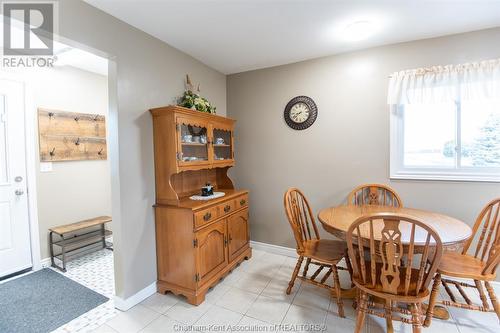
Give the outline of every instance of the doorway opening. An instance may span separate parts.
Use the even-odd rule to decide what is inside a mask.
[[[57,58],[53,67],[0,68],[0,284],[44,268],[52,269],[96,292],[108,297],[110,301],[85,314],[85,318],[77,318],[65,325],[69,328],[82,325],[79,320],[98,327],[99,320],[87,320],[94,315],[104,320],[115,314],[113,299],[115,294],[113,244],[112,193],[112,184],[118,176],[112,181],[111,160],[108,154],[111,136],[117,150],[116,133],[110,134],[110,128],[117,130],[115,125],[110,126],[110,99],[109,67],[114,65],[108,59],[61,42],[55,42],[54,53]],[[109,216],[111,221],[104,224],[86,225],[82,228],[71,229],[63,235],[55,234],[51,245],[50,231],[80,222]]]

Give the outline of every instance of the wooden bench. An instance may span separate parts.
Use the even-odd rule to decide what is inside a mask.
[[[111,216],[102,216],[52,228],[49,229],[50,233],[49,235],[51,262],[52,267],[58,268],[64,272],[66,271],[66,263],[71,258],[96,251],[103,248],[112,250],[112,243],[106,242],[106,238],[112,235],[111,231],[105,229],[105,224],[112,221]],[[79,234],[80,231],[99,226],[99,229],[93,229]],[[55,259],[62,261],[62,266],[56,265]],[[60,252],[56,254],[54,248],[59,248]],[[57,235],[55,240],[54,235]]]

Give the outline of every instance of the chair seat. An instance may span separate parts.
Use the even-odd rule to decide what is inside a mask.
[[[493,280],[496,276],[492,274],[488,275],[483,275],[482,273],[485,267],[485,263],[480,260],[469,255],[458,253],[460,252],[444,251],[440,263],[438,267],[437,272],[444,275],[460,278],[465,278],[485,280]]]
[[[419,270],[412,268],[411,273],[409,291],[408,295],[404,295],[405,288],[406,268],[400,267],[399,277],[400,281],[397,292],[394,296],[399,302],[408,302],[410,303],[419,302],[426,299],[430,293],[427,289],[416,295],[414,291],[418,280]],[[367,282],[363,283],[362,277],[353,277],[353,281],[356,286],[367,293],[383,298],[387,298],[391,294],[384,290],[380,279],[382,267],[382,263],[376,263],[376,280],[378,280],[374,286],[372,286],[371,277],[371,265],[369,260],[365,264]]]
[[[347,251],[347,247],[346,242],[334,240],[321,239],[317,240],[309,240],[304,242],[305,249],[303,253],[301,253],[304,257],[308,257],[312,259],[330,264],[336,264],[346,255]]]

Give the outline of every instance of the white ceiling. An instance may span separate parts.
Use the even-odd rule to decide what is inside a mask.
[[[279,65],[370,47],[464,32],[500,26],[500,0],[345,0],[341,1],[333,0],[84,0],[92,5],[150,34],[187,53],[208,65],[226,74]],[[375,24],[374,34],[366,40],[354,42],[345,40],[343,33],[346,26],[353,22],[367,20]]]

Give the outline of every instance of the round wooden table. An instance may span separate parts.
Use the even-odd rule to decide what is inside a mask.
[[[462,249],[465,243],[472,236],[472,230],[468,225],[457,219],[445,215],[418,209],[370,205],[361,206],[348,205],[344,206],[332,207],[321,210],[318,215],[318,218],[325,230],[339,238],[345,240],[347,231],[350,226],[354,221],[363,216],[380,213],[389,213],[401,215],[406,215],[419,220],[434,228],[441,238],[444,249],[452,251],[458,251]],[[441,319],[448,319],[449,315],[445,308],[438,308],[436,305],[434,316]],[[342,297],[349,298],[354,298],[356,289],[352,289],[342,290]],[[409,229],[401,227],[401,237],[403,244],[409,239]],[[418,239],[419,234],[415,234],[415,244],[425,244],[425,239]]]
[[[391,213],[401,215],[406,215],[419,220],[434,228],[440,237],[444,248],[447,250],[460,250],[472,234],[471,228],[463,222],[457,219],[441,214],[417,209],[392,207],[371,205],[361,206],[349,205],[327,208],[320,211],[318,218],[325,230],[339,238],[345,240],[347,231],[351,224],[357,219],[362,216],[380,213]],[[403,227],[401,229],[403,245],[409,238],[409,234],[410,230]],[[425,244],[425,238],[419,239],[418,232],[415,236],[415,244]]]

